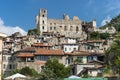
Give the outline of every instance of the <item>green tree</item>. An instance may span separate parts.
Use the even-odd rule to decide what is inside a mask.
[[[40,75],[39,80],[55,80],[55,78],[57,78],[55,73],[53,73],[53,71],[48,69],[44,69],[44,71],[43,69]]]
[[[32,76],[37,77],[39,75],[38,72],[33,69],[32,69],[28,67],[25,67],[21,69],[20,72],[20,73],[25,75],[28,76]]]
[[[20,73],[20,69],[15,69],[11,71],[10,74],[11,75],[18,73]]]
[[[100,35],[99,32],[91,32],[90,35],[90,39],[100,39]]]
[[[31,76],[32,76],[32,71],[29,67],[25,67],[21,69],[21,74],[27,75],[28,77],[28,75]]]
[[[11,71],[11,75],[18,73],[20,73],[24,75],[29,76],[38,77],[39,76],[38,72],[33,69],[32,69],[28,67],[25,67],[21,69],[15,69]]]
[[[40,35],[40,34],[37,28],[29,30],[28,31],[28,35]]]
[[[73,61],[76,63],[82,63],[82,60],[78,58]]]
[[[116,69],[116,71],[119,75],[120,73],[120,57],[119,55],[115,61]]]
[[[45,68],[43,69],[42,73],[39,75],[42,76],[40,77],[40,80],[42,80],[41,77],[43,78],[45,78],[46,75],[50,79],[54,78],[54,80],[56,79],[56,80],[58,80],[58,79],[62,79],[62,78],[68,77],[70,72],[69,71],[71,70],[68,67],[65,67],[64,65],[58,62],[58,60],[56,58],[50,59],[47,60],[47,62],[46,61]],[[51,75],[47,73],[47,72],[51,73]],[[44,73],[44,75],[42,73]],[[54,76],[54,77],[51,77]],[[45,76],[44,76],[45,75]]]
[[[100,33],[100,38],[102,39],[106,39],[110,37],[110,34],[108,33]]]
[[[91,32],[90,35],[90,39],[106,39],[111,36],[110,35],[109,33],[103,33],[95,32]]]
[[[108,66],[112,66],[111,67],[114,73],[116,73],[120,74],[120,63],[119,65],[120,57],[120,40],[115,40],[112,44],[110,49],[108,49],[108,52],[107,50],[105,56],[106,54],[106,59],[105,57],[107,64],[108,62]]]

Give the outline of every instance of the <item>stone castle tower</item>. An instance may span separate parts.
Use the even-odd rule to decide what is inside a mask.
[[[40,9],[39,13],[36,17],[36,25],[41,35],[44,33],[45,35],[46,33],[50,35],[54,34],[58,34],[63,35],[66,37],[82,38],[86,38],[87,36],[84,30],[82,29],[84,28],[82,22],[79,18],[78,16],[74,16],[72,17],[74,18],[70,19],[69,15],[64,14],[62,19],[53,19],[47,18],[47,10],[45,9]],[[93,31],[94,30],[96,26],[96,22],[94,19],[94,21],[90,23],[90,29],[91,27]],[[87,28],[89,28],[88,26]],[[86,29],[86,26],[85,27]]]
[[[38,29],[39,29],[41,35],[43,31],[44,32],[47,32],[48,31],[47,26],[47,10],[46,9],[42,9],[39,11],[39,15],[37,16],[36,17],[36,24]]]

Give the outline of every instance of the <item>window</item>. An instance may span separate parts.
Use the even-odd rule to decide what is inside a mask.
[[[12,69],[12,65],[10,63],[9,65],[9,69]]]
[[[74,52],[76,49],[77,48],[74,48]]]
[[[62,26],[58,26],[61,28],[62,28]]]
[[[43,17],[45,17],[44,13],[42,16]]]
[[[41,66],[41,69],[44,69],[44,66]]]
[[[8,61],[11,61],[12,59],[12,57],[8,57]]]
[[[5,70],[6,66],[5,63],[3,67]]]
[[[49,24],[52,25],[52,23]]]
[[[44,26],[42,26],[42,29],[44,29]]]
[[[44,21],[43,19],[43,23],[44,25]]]
[[[45,13],[46,13],[45,9],[44,12]]]
[[[67,30],[67,26],[64,26],[64,30],[66,31]]]
[[[67,48],[63,49],[66,51],[67,51]]]
[[[3,61],[6,61],[6,56],[3,56]]]
[[[50,30],[52,30],[52,27],[50,27]]]
[[[44,14],[41,16],[44,17]]]
[[[76,31],[79,31],[78,25],[76,28]]]
[[[41,72],[44,68],[43,64],[41,67],[40,65],[40,70]]]
[[[54,30],[56,30],[56,27],[54,27]]]
[[[70,25],[70,31],[74,30],[73,29],[72,25],[71,27]]]
[[[36,56],[36,59],[42,61],[47,61],[49,57],[50,56]]]

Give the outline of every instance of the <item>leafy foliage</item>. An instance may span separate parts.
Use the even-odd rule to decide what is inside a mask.
[[[116,70],[119,75],[120,73],[120,57],[119,55],[115,61],[115,64],[117,69]]]
[[[39,32],[37,28],[29,30],[28,31],[28,35],[39,35]]]
[[[12,70],[10,74],[12,75],[18,73],[20,73],[20,69],[15,69],[13,70]]]
[[[106,39],[111,35],[108,33],[103,33],[95,32],[91,32],[90,35],[90,39]]]
[[[21,69],[21,74],[27,75],[28,77],[28,75],[32,76],[32,71],[29,67],[25,67]]]
[[[82,60],[78,58],[73,61],[76,63],[82,63]]]
[[[111,67],[113,71],[113,72],[118,73],[120,74],[120,40],[115,40],[112,44],[110,49],[107,50],[105,55],[106,59],[105,57],[107,64],[108,62],[108,66],[112,66]]]
[[[45,69],[41,72],[40,77],[40,79],[38,80],[54,80],[56,78],[56,74],[55,73],[54,74],[52,70]]]
[[[44,80],[42,79],[47,80],[60,80],[61,79],[69,76],[69,70],[70,72],[69,68],[65,67],[63,64],[59,63],[57,59],[55,58],[51,59],[52,60],[48,59],[45,65],[45,67],[40,75],[40,79],[38,80]]]
[[[109,33],[100,33],[100,38],[102,39],[106,39],[111,36],[110,35]]]
[[[25,67],[21,69],[16,69],[12,71],[11,70],[11,75],[15,74],[16,73],[20,73],[27,76],[32,76],[37,77],[39,75],[35,70],[28,67]]]
[[[100,39],[100,35],[99,32],[94,32],[90,33],[90,39]]]

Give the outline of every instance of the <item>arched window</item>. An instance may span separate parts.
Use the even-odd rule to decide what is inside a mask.
[[[44,29],[44,26],[42,26],[42,29]]]
[[[68,30],[67,29],[67,26],[64,26],[64,31]]]
[[[44,25],[44,21],[43,19],[43,23]]]
[[[44,12],[45,13],[46,13],[45,9]]]
[[[70,26],[70,31],[74,30],[73,29],[73,26]]]
[[[42,17],[46,16],[44,15],[43,13]]]
[[[76,28],[76,31],[79,31],[78,25]]]

